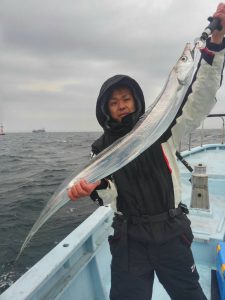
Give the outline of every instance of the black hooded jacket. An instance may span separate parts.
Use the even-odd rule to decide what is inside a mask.
[[[151,146],[135,159],[112,175],[114,181],[117,188],[118,195],[117,200],[117,210],[123,213],[124,217],[117,213],[112,226],[115,230],[114,234],[127,233],[130,238],[142,241],[155,241],[161,243],[183,233],[189,236],[190,242],[193,237],[190,227],[190,222],[184,213],[177,215],[161,222],[151,222],[147,224],[140,221],[150,219],[145,215],[157,215],[170,209],[178,206],[181,199],[181,183],[175,153],[184,134],[191,133],[194,129],[199,127],[201,123],[211,110],[216,103],[215,96],[221,82],[224,63],[225,39],[223,44],[219,46],[208,42],[208,48],[203,49],[201,57],[195,74],[184,98],[182,105],[165,133]],[[125,75],[116,75],[105,82],[101,88],[96,107],[96,113],[98,121],[104,130],[104,134],[97,140],[93,143],[92,148],[93,153],[97,154],[110,145],[117,139],[131,130],[145,110],[144,105],[144,97],[141,89],[135,80]],[[121,124],[111,120],[106,105],[113,88],[124,86],[128,87],[132,91],[136,104],[136,112],[124,117]],[[138,217],[143,215],[143,219]],[[138,220],[138,222],[133,222],[133,220]]]
[[[174,196],[172,179],[170,170],[165,158],[161,145],[163,137],[150,147],[134,160],[119,170],[112,174],[113,179],[117,188],[118,195],[117,200],[117,210],[128,216],[155,215],[167,211],[171,208],[174,208]],[[97,120],[104,130],[104,134],[92,144],[92,153],[97,154],[110,145],[116,140],[130,131],[134,126],[145,110],[145,106],[143,93],[137,82],[133,79],[124,75],[117,75],[104,82],[97,100],[96,111]],[[119,123],[111,119],[107,109],[107,101],[112,90],[119,86],[126,86],[131,90],[135,100],[136,107],[136,111],[123,118],[122,123]]]

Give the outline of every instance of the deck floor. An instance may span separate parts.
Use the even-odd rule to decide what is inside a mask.
[[[197,269],[200,276],[200,283],[202,287],[207,299],[210,300],[211,298],[211,270],[209,267],[202,265],[197,264]],[[167,293],[164,289],[160,282],[159,282],[157,277],[155,277],[154,285],[153,290],[153,295],[152,299],[155,300],[169,300],[171,299]]]
[[[202,147],[202,151],[185,156],[185,158],[189,163],[192,167],[197,164],[201,163],[207,165],[207,173],[209,174],[220,175],[225,176],[225,164],[221,163],[221,162],[225,162],[225,147],[223,148],[219,147],[217,148],[208,150],[203,148]],[[186,173],[188,172],[186,168],[179,161],[179,166],[181,173]],[[188,151],[183,152],[188,154]]]

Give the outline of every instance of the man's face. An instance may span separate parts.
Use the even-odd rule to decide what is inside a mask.
[[[124,87],[125,88],[122,88],[114,89],[110,98],[108,102],[108,107],[110,115],[113,119],[119,122],[121,122],[123,117],[135,111],[136,109],[135,105],[135,101],[131,92],[129,89]]]

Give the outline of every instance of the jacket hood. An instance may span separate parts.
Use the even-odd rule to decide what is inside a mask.
[[[105,131],[116,134],[120,132],[123,134],[131,130],[136,123],[140,117],[145,111],[145,105],[144,96],[142,90],[137,82],[132,78],[128,76],[124,75],[115,75],[104,82],[100,90],[99,97],[98,95],[96,106],[96,116],[99,123]],[[107,103],[112,92],[117,86],[124,86],[128,87],[131,91],[135,100],[136,110],[135,112],[130,114],[123,118],[122,123],[119,123],[114,120],[112,120],[109,114],[107,107]]]

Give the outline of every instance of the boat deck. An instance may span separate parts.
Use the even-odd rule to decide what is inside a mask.
[[[211,268],[212,267],[199,264],[196,264],[196,267],[200,276],[200,283],[208,300],[211,300]],[[153,295],[152,300],[169,300],[171,299],[161,284],[158,280],[156,276],[155,278],[153,290]]]
[[[196,209],[190,209],[190,217],[192,224],[192,228],[194,232],[196,241],[198,239],[208,241],[211,239],[220,240],[224,240],[225,212],[225,162],[225,151],[225,145],[205,145],[207,146],[195,148],[195,150],[191,152],[187,151],[184,154],[185,158],[192,167],[200,163],[207,165],[208,183],[210,205],[210,209],[208,211],[204,211]],[[190,207],[191,184],[189,180],[190,174],[184,166],[180,164],[182,183],[182,201],[186,203]]]
[[[189,217],[191,220],[193,233],[195,238],[192,247],[193,252],[198,271],[200,275],[200,283],[208,299],[211,300],[211,268],[216,269],[216,246],[219,241],[225,241],[225,162],[225,145],[217,144],[219,145],[206,145],[202,147],[197,147],[193,150],[183,152],[183,155],[188,162],[193,167],[200,163],[207,166],[209,196],[210,204],[210,208],[208,212],[195,209],[190,209]],[[190,207],[191,184],[189,180],[191,174],[179,161],[180,172],[181,170],[182,186],[182,201],[186,203]]]
[[[112,232],[111,225],[113,213],[110,207],[100,207],[87,219],[42,259],[7,290],[1,296],[1,300],[12,300],[16,294],[18,300],[48,300],[52,299],[61,300],[68,300],[76,298],[76,300],[109,300],[108,296],[110,287],[110,263],[111,257],[107,240],[107,236]],[[225,225],[224,219],[225,205],[225,164],[220,162],[225,162],[225,146],[221,145],[212,147],[210,146],[200,147],[191,152],[186,151],[184,154],[190,165],[201,163],[207,164],[207,172],[209,176],[209,196],[211,203],[210,210],[206,212],[191,210],[190,217],[195,238],[192,248],[200,278],[200,282],[208,300],[210,300],[211,288],[211,268],[216,269],[216,246],[219,241],[224,241]],[[190,205],[191,185],[189,181],[190,173],[179,162],[180,166],[183,189],[183,201]],[[153,300],[169,300],[170,298],[156,278],[153,290]]]

